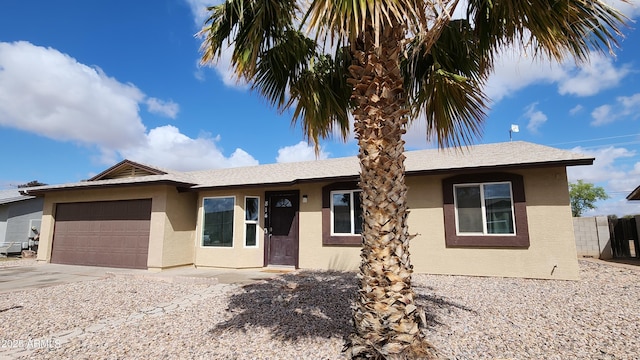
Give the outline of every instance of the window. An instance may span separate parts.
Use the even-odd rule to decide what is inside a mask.
[[[362,213],[360,196],[362,191],[358,190],[353,190],[351,191],[337,191],[331,192],[331,204],[332,226],[332,234],[339,235],[357,235],[362,233]]]
[[[347,182],[338,182],[327,185],[322,188],[322,235],[323,245],[355,245],[360,246],[362,242],[361,234],[362,228],[361,192],[356,181],[349,181]]]
[[[293,207],[293,205],[289,199],[280,199],[276,202],[275,207],[282,208],[289,208]]]
[[[442,180],[443,192],[443,209],[445,225],[445,237],[446,245],[450,247],[466,246],[471,247],[529,247],[528,225],[523,177],[517,174],[505,173],[483,173],[470,175],[460,175],[447,178]]]
[[[259,218],[260,202],[259,197],[245,197],[245,247],[258,247],[258,238],[259,232],[258,233],[259,224],[258,226]]]
[[[202,245],[216,247],[233,247],[233,228],[235,197],[215,197],[213,198],[204,198],[203,203],[204,214],[203,227],[203,234]]]
[[[483,235],[492,234],[515,235],[515,227],[513,215],[511,188],[511,183],[507,182],[495,183],[454,185],[454,189],[456,216],[457,234],[462,235]]]

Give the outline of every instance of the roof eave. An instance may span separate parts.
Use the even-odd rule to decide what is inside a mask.
[[[277,187],[287,187],[294,186],[301,183],[333,182],[350,181],[356,180],[360,177],[357,175],[349,175],[345,176],[337,176],[313,178],[299,179],[291,181],[281,182],[262,183],[246,184],[220,185],[197,185],[192,187],[187,190],[193,192],[212,190],[237,189],[238,188],[254,188]]]
[[[565,167],[570,166],[577,166],[592,165],[595,159],[596,158],[581,158],[583,159],[567,160],[549,161],[543,162],[511,164],[495,165],[473,166],[452,168],[448,168],[406,171],[406,175],[428,175],[448,173],[471,172],[483,172],[501,170],[528,169],[537,168]]]
[[[88,182],[82,184],[60,187],[54,187],[35,189],[25,191],[25,195],[38,196],[43,196],[47,193],[84,189],[104,189],[118,187],[152,186],[155,185],[169,185],[174,186],[179,189],[190,188],[196,184],[171,180],[156,180],[154,181],[144,181],[132,183],[119,183],[99,184]]]
[[[0,205],[4,205],[32,199],[36,197],[34,196],[22,195],[24,196],[8,199],[6,199],[0,200]]]
[[[640,186],[638,186],[628,195],[626,197],[627,200],[633,201],[640,200]]]

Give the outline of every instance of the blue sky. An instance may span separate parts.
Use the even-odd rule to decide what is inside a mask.
[[[0,11],[0,151],[4,154],[0,172],[0,189],[35,180],[51,184],[77,181],[91,177],[125,158],[170,169],[189,170],[315,159],[313,148],[305,143],[300,129],[291,126],[289,114],[280,115],[262,99],[231,78],[224,60],[215,68],[198,66],[200,40],[194,36],[204,19],[203,7],[211,2],[199,0],[72,0],[40,1],[5,0]],[[591,154],[597,158],[595,166],[570,168],[570,180],[584,179],[604,187],[613,198],[598,203],[598,210],[589,214],[640,214],[640,204],[627,202],[624,197],[640,183],[640,35],[633,22],[614,57],[593,54],[591,64],[577,67],[572,60],[562,64],[550,64],[545,61],[533,62],[529,55],[514,50],[503,53],[486,90],[493,100],[479,144],[509,141],[510,124],[519,124],[520,132],[512,134],[515,139]],[[356,141],[327,140],[322,143],[321,158],[357,155]],[[420,121],[411,126],[406,138],[408,150],[429,147]],[[630,18],[640,20],[640,0],[625,4],[611,0]]]

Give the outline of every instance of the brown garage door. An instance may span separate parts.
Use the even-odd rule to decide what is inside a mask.
[[[141,200],[111,201],[80,203],[64,203],[56,205],[55,227],[52,247],[51,263],[129,268],[147,268],[151,209],[151,198]]]

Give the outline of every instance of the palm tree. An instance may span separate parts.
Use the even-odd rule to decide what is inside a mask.
[[[349,133],[349,114],[353,116],[361,166],[360,183],[364,218],[358,292],[353,309],[354,330],[345,348],[352,358],[429,358],[437,354],[421,332],[425,324],[424,312],[416,306],[411,282],[412,268],[409,255],[408,211],[404,175],[404,143],[402,137],[409,119],[426,118],[427,138],[436,140],[440,147],[470,144],[480,133],[488,101],[482,89],[500,51],[511,46],[526,48],[534,56],[543,55],[558,62],[571,57],[583,63],[592,51],[612,51],[626,19],[616,10],[599,0],[467,0],[465,16],[459,20],[451,18],[460,0],[307,0],[227,0],[220,5],[209,7],[210,15],[202,29],[202,65],[216,62],[229,45],[232,52],[231,63],[237,77],[246,81],[280,111],[291,111],[294,123],[300,123],[307,138],[316,143],[339,132],[345,140]]]

